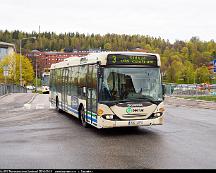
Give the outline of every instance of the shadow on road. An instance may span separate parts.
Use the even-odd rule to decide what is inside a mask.
[[[72,124],[78,127],[76,128],[81,128],[86,131],[94,133],[96,135],[103,137],[115,136],[132,135],[136,135],[153,136],[154,135],[158,136],[159,134],[152,129],[152,128],[148,126],[134,127],[121,127],[102,129],[97,129],[96,127],[90,126],[87,128],[82,127],[80,122],[77,118],[70,114],[65,112],[62,112],[58,114],[61,115],[70,120]]]

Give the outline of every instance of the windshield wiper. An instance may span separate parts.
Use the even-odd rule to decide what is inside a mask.
[[[115,105],[119,103],[124,103],[132,101],[130,100],[111,100],[107,101],[100,101],[100,103],[105,104],[109,106]]]
[[[154,104],[158,104],[157,105],[162,101],[157,101],[153,100],[154,98],[150,96],[144,96],[136,98],[140,100],[143,99],[141,100],[146,100]]]

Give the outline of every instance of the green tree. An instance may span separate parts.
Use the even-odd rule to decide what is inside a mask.
[[[191,83],[194,83],[194,79],[195,75],[194,77],[195,74],[193,65],[190,61],[186,61],[184,64],[182,74],[182,78],[184,79],[184,83],[189,83],[187,84]]]
[[[37,78],[37,85],[38,87],[42,85],[42,80],[39,78]],[[33,85],[36,86],[36,78],[34,78]]]
[[[183,65],[181,61],[175,60],[174,60],[167,70],[167,76],[168,82],[174,83],[172,82],[179,83],[181,83],[179,82],[183,79],[181,78],[182,76]]]
[[[202,66],[208,66],[210,61],[216,58],[216,43],[214,40],[208,41],[202,41],[197,37],[192,37],[189,41],[185,41],[177,40],[172,44],[167,40],[160,38],[155,38],[150,36],[142,35],[111,34],[109,33],[105,35],[93,34],[87,34],[87,35],[76,32],[77,33],[63,33],[57,34],[53,32],[49,32],[37,33],[36,32],[28,33],[20,31],[13,31],[11,32],[6,30],[4,31],[0,30],[0,40],[10,43],[14,43],[19,48],[19,39],[26,37],[38,37],[33,43],[31,40],[27,40],[22,44],[23,52],[28,52],[33,49],[37,49],[42,51],[46,50],[53,51],[67,50],[68,48],[71,50],[75,49],[80,50],[84,50],[92,48],[102,48],[106,50],[117,51],[121,51],[133,49],[138,47],[143,49],[149,52],[158,52],[161,56],[162,70],[163,76],[166,81],[169,76],[169,80],[173,82],[176,81],[176,77],[178,78],[177,82],[193,83],[193,74],[192,70]],[[175,67],[178,63],[183,65],[180,70],[179,67]],[[17,76],[15,75],[19,81],[19,75]]]
[[[209,83],[210,79],[210,74],[208,68],[205,66],[203,66],[196,69],[195,79],[196,83]]]
[[[4,79],[3,72],[3,66],[7,65],[9,68],[9,76],[7,77],[8,81],[8,82],[13,83],[19,84],[20,82],[20,55],[15,53],[9,56],[4,57],[0,63],[0,79],[1,83]],[[27,57],[23,56],[21,56],[22,68],[22,74],[23,84],[27,84],[32,82],[34,77],[34,74],[33,67],[30,61]]]
[[[104,49],[109,51],[112,50],[112,45],[109,43],[107,43],[104,45]]]

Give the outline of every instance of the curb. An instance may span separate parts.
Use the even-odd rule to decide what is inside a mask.
[[[1,99],[11,94],[10,93],[0,96],[0,100]]]

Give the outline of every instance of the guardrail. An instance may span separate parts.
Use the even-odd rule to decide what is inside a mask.
[[[5,84],[7,85],[3,84],[0,84],[0,96],[11,93],[27,93],[27,89],[24,87],[19,85],[13,84]]]
[[[196,87],[192,88],[188,87],[180,87],[173,85],[168,85],[170,84],[166,85],[165,86],[165,92],[166,90],[165,94],[169,96],[173,95],[174,96],[187,95],[191,96],[195,95],[199,96],[210,95],[216,95],[216,88],[208,89],[209,88],[203,89],[199,89]]]

